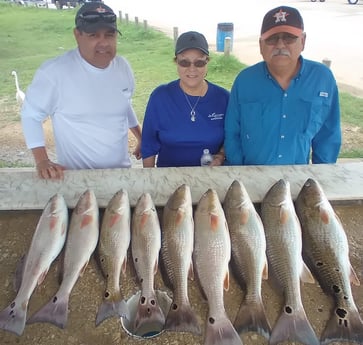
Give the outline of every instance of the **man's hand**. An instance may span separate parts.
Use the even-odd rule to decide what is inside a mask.
[[[36,168],[39,178],[44,179],[49,179],[60,180],[64,178],[64,172],[65,168],[62,166],[49,160],[50,159],[46,159],[37,163]]]

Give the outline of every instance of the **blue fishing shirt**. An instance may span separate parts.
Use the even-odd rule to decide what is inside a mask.
[[[164,167],[195,166],[200,166],[200,159],[203,153],[203,149],[208,148],[212,154],[216,154],[223,145],[224,137],[224,120],[229,97],[229,91],[208,81],[208,92],[202,97],[188,95],[190,106],[185,95],[179,84],[179,80],[175,80],[169,83],[158,86],[151,94],[148,102],[143,123],[141,151],[143,159],[153,156],[157,156],[157,167]],[[197,103],[195,110],[195,122],[191,121],[191,108]]]
[[[341,145],[340,111],[338,90],[335,79],[330,69],[321,63],[305,59],[300,56],[301,67],[299,71],[291,81],[287,90],[283,90],[277,82],[268,71],[267,64],[263,61],[241,71],[234,81],[231,92],[225,122],[225,140],[224,145],[228,164],[235,165],[267,165],[308,164],[311,156],[312,163],[335,163],[339,153]]]

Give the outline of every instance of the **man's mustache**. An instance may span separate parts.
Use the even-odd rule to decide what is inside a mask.
[[[280,55],[285,56],[290,56],[290,52],[284,49],[276,49],[272,52],[272,56],[276,56]]]

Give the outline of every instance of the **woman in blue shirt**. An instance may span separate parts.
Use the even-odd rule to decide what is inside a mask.
[[[199,166],[201,157],[204,149],[208,149],[214,158],[211,165],[221,165],[224,161],[223,143],[224,139],[224,119],[229,96],[229,91],[206,80],[209,57],[208,44],[204,36],[197,32],[191,31],[181,34],[176,42],[175,57],[179,79],[158,87],[151,93],[147,106],[143,124],[141,149],[144,167],[160,167]]]

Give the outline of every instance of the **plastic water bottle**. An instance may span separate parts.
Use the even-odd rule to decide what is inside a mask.
[[[213,159],[213,156],[210,154],[209,149],[205,149],[204,148],[203,153],[201,157],[201,166],[209,166]]]

